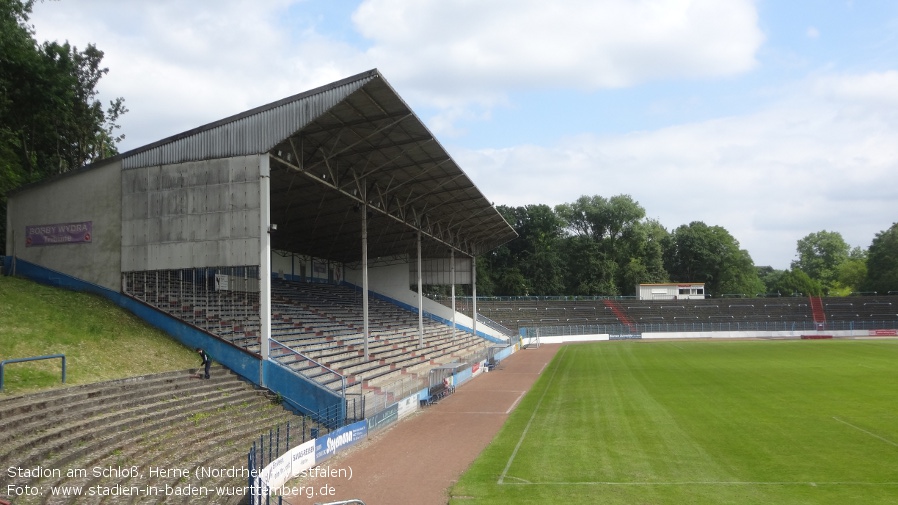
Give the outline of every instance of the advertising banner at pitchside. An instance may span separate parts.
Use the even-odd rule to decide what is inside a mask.
[[[366,420],[368,424],[367,429],[369,433],[385,427],[399,419],[398,410],[398,403],[394,403],[382,411],[370,417]]]
[[[398,402],[398,414],[399,420],[413,413],[418,409],[419,405],[419,398],[417,394],[415,394],[404,399]]]
[[[272,490],[278,489],[291,479],[305,471],[315,466],[315,440],[310,440],[292,449],[272,462],[261,472],[260,477],[265,484]]]
[[[362,441],[367,435],[367,421],[363,420],[346,426],[316,439],[315,462],[320,463],[332,457],[336,452]]]
[[[37,225],[26,225],[25,236],[26,247],[52,245],[80,243],[90,243],[92,232],[92,221],[83,222]]]

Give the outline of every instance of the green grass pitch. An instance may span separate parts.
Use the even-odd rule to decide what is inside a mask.
[[[502,430],[450,491],[450,503],[457,505],[482,503],[547,504],[898,504],[898,340],[611,342],[564,346],[506,422]]]

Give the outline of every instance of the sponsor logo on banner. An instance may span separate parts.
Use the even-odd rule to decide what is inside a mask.
[[[229,276],[225,274],[215,274],[215,287],[216,291],[225,291],[229,290]]]
[[[869,330],[869,335],[874,336],[898,336],[898,329],[879,329],[875,330]]]
[[[367,421],[359,421],[359,422],[348,425],[316,439],[315,450],[315,459],[318,464],[331,457],[337,452],[342,449],[353,445],[363,440],[367,434]]]
[[[92,221],[83,222],[39,225],[30,225],[26,226],[25,235],[25,241],[26,247],[51,245],[82,243],[91,243],[92,239]]]
[[[315,454],[316,450],[315,440],[310,440],[292,449],[273,461],[260,472],[259,479],[270,489],[278,489],[282,487],[291,479],[315,466]]]
[[[484,371],[484,362],[478,362],[474,364],[473,364],[471,369],[472,373],[472,377],[475,377]]]
[[[288,452],[270,463],[263,471],[260,478],[271,488],[279,488],[291,478],[291,474],[292,460]]]
[[[315,458],[315,440],[310,440],[292,449],[288,454],[292,460],[292,475],[295,476],[315,466],[316,463]]]
[[[386,426],[397,420],[398,420],[398,403],[394,403],[381,412],[367,419],[368,424],[367,428],[369,432]]]
[[[398,402],[398,416],[400,420],[410,414],[414,413],[419,407],[419,395],[412,395]]]

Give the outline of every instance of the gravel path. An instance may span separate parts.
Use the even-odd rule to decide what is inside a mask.
[[[448,490],[495,436],[512,411],[559,349],[559,345],[544,345],[539,348],[521,351],[502,361],[498,369],[481,375],[458,388],[454,394],[375,435],[358,447],[335,459],[327,461],[318,471],[329,471],[329,475],[291,480],[287,485],[301,491],[283,501],[292,505],[323,503],[359,498],[367,505],[428,505],[447,504]],[[304,494],[314,490],[314,497]]]

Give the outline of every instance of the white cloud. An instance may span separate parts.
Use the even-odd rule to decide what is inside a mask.
[[[263,0],[251,2],[232,0],[203,3],[163,0],[151,2],[122,2],[106,0],[94,0],[82,2],[37,3],[33,18],[39,40],[69,40],[80,48],[91,42],[105,52],[104,63],[110,70],[99,86],[106,100],[123,95],[130,112],[121,119],[123,130],[128,136],[124,148],[133,148],[260,105],[331,82],[370,68],[359,51],[342,42],[329,39],[312,28],[286,24],[289,0]]]
[[[124,96],[131,112],[121,120],[128,137],[125,147],[132,147],[378,66],[409,101],[436,109],[429,121],[438,135],[458,135],[461,120],[489,118],[493,108],[507,103],[509,92],[542,88],[565,90],[619,87],[660,79],[727,76],[747,71],[756,65],[755,54],[763,40],[753,0],[572,0],[558,3],[533,0],[500,0],[480,3],[469,0],[363,0],[352,17],[356,28],[371,44],[363,48],[318,31],[318,20],[302,18],[301,0],[226,0],[211,2],[85,0],[78,2],[36,3],[34,19],[39,39],[68,39],[81,47],[92,41],[107,54],[104,63],[112,70],[100,85],[109,97]]]
[[[491,110],[520,90],[544,93],[600,89],[677,79],[711,79],[743,74],[754,68],[763,37],[754,0],[568,0],[562,3],[531,0],[419,0],[363,0],[352,19],[368,46],[336,38],[315,20],[296,18],[303,4],[294,0],[226,1],[213,2],[82,0],[36,3],[33,19],[39,39],[68,39],[82,48],[90,41],[105,51],[110,74],[100,83],[107,99],[123,95],[131,112],[122,119],[128,149],[378,66],[407,101],[432,107],[437,114],[427,122],[439,136],[457,134],[466,122],[489,119]],[[500,204],[563,203],[584,194],[630,194],[669,229],[696,219],[728,228],[759,263],[786,268],[799,238],[824,228],[841,232],[849,243],[866,247],[874,235],[897,220],[892,209],[898,191],[892,181],[898,169],[898,71],[861,74],[822,74],[784,89],[781,83],[764,82],[766,96],[781,95],[779,103],[753,113],[612,136],[583,133],[550,146],[530,145],[475,151],[447,146],[488,197]]]
[[[557,2],[538,0],[510,0],[475,2],[468,0],[434,0],[410,2],[403,0],[365,0],[352,16],[359,32],[373,42],[367,53],[386,73],[420,91],[431,104],[477,102],[484,107],[509,91],[542,88],[591,90],[629,86],[657,79],[717,77],[743,73],[756,66],[755,54],[763,40],[753,0],[584,0]]]
[[[866,248],[876,233],[888,228],[898,217],[894,203],[898,198],[898,185],[893,183],[898,170],[898,117],[891,104],[898,93],[893,72],[825,77],[804,82],[775,105],[756,113],[614,136],[579,135],[549,147],[525,145],[501,150],[458,152],[455,157],[486,194],[499,203],[516,206],[537,203],[555,204],[572,201],[582,194],[609,196],[630,193],[651,216],[670,229],[697,220],[727,228],[758,263],[786,269],[794,255],[797,239],[824,229],[840,232],[849,244]]]

